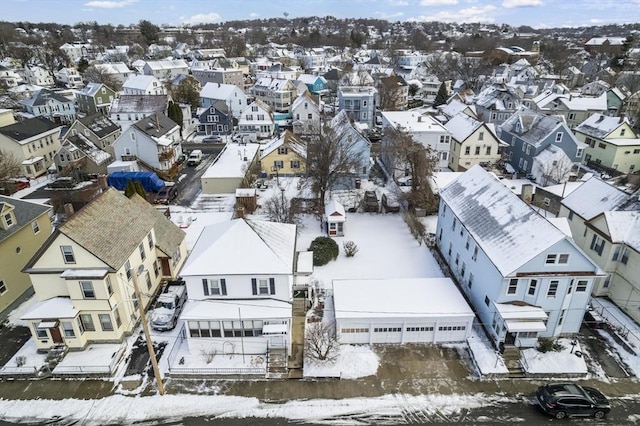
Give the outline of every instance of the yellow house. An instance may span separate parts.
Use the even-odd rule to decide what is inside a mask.
[[[36,117],[12,124],[6,126],[0,127],[0,150],[12,153],[22,163],[22,174],[27,177],[32,178],[37,177],[47,172],[47,170],[54,162],[54,157],[60,148],[61,144],[59,135],[61,126],[43,117]]]
[[[58,345],[64,345],[70,349],[83,349],[88,343],[107,343],[118,342],[131,333],[139,320],[138,301],[135,295],[135,284],[141,289],[143,306],[147,307],[164,279],[175,279],[186,257],[185,233],[161,213],[136,194],[130,199],[110,188],[74,215],[51,235],[42,248],[23,269],[31,278],[37,302],[22,318],[28,322],[38,350],[44,351]]]
[[[455,172],[462,172],[467,170],[477,164],[483,165],[497,162],[501,157],[500,149],[502,144],[495,134],[494,129],[481,121],[477,120],[461,111],[444,125],[451,133],[453,137],[449,153],[448,167]]]
[[[50,219],[51,207],[41,204],[9,197],[0,196],[0,313],[7,313],[21,301],[21,296],[31,289],[31,282],[28,275],[22,272],[22,269],[42,245],[51,233],[52,227]]]
[[[263,174],[272,175],[278,174],[280,176],[298,176],[306,174],[306,144],[287,129],[281,137],[272,141],[266,145],[262,152],[260,159],[261,167]]]

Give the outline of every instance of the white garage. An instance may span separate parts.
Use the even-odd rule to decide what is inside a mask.
[[[454,284],[449,278],[417,278],[413,279],[387,279],[333,280],[333,294],[337,334],[340,342],[344,344],[386,344],[464,342],[470,333],[474,317],[474,313]]]
[[[250,144],[240,145],[236,143],[229,142],[214,161],[203,174],[201,178],[201,185],[203,194],[222,194],[235,193],[236,188],[239,188],[247,172],[258,159],[259,144]]]

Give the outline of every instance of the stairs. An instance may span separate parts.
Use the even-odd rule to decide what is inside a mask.
[[[509,345],[504,347],[504,351],[502,355],[506,366],[509,372],[509,377],[514,378],[520,378],[525,377],[525,373],[520,361],[520,351],[517,347]]]
[[[270,347],[268,353],[267,378],[288,378],[287,357],[286,348],[274,348]]]

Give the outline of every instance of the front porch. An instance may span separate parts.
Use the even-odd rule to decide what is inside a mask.
[[[514,346],[520,348],[535,347],[537,344],[539,333],[547,331],[546,325],[547,315],[542,308],[535,306],[522,303],[493,303],[496,310],[492,326],[494,336],[494,340],[498,348],[502,351],[508,346]]]

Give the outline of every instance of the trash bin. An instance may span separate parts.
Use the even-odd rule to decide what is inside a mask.
[[[360,179],[356,179],[355,182],[355,187],[356,189],[360,189],[361,187],[361,181]]]

